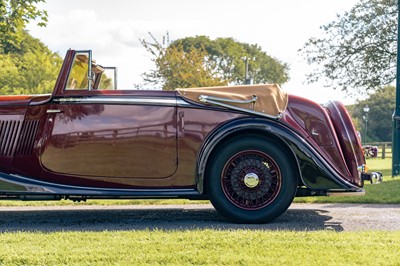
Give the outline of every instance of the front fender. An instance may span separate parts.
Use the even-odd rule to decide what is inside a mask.
[[[254,118],[246,117],[229,122],[217,128],[208,136],[201,149],[197,162],[197,188],[200,193],[204,193],[204,183],[206,179],[206,171],[210,156],[212,152],[216,151],[216,147],[232,137],[242,134],[256,133],[267,140],[279,141],[292,155],[297,165],[297,170],[302,184],[308,188],[314,190],[324,190],[324,191],[336,189],[350,191],[359,191],[360,188],[350,183],[335,170],[324,157],[319,154],[303,137],[285,125],[278,121],[261,118]]]

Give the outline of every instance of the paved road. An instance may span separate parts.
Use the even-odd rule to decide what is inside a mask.
[[[196,205],[132,206],[74,206],[52,207],[0,207],[0,232],[33,231],[51,232],[56,231],[92,231],[115,230],[135,230],[152,229],[175,230],[214,228],[212,229],[237,229],[288,230],[305,231],[323,230],[346,231],[387,230],[400,230],[400,205],[373,205],[351,204],[293,204],[286,213],[269,224],[255,225],[229,223],[220,216],[211,205]]]

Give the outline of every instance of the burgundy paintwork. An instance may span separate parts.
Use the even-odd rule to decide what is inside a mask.
[[[66,56],[52,95],[0,97],[0,120],[15,123],[7,126],[9,131],[17,135],[5,142],[11,143],[9,148],[0,155],[0,172],[19,175],[50,183],[84,187],[113,188],[195,188],[198,184],[198,161],[208,137],[223,125],[241,118],[250,118],[254,115],[208,106],[201,106],[188,102],[186,106],[159,103],[165,102],[184,101],[176,92],[157,91],[93,90],[65,90],[69,71],[74,57],[74,50],[69,50]],[[355,153],[342,149],[344,145],[335,134],[343,125],[333,125],[329,113],[319,105],[300,97],[290,96],[288,107],[279,122],[272,122],[286,128],[314,149],[337,173],[340,178],[356,186],[360,184],[360,177],[353,159]],[[157,99],[157,104],[127,104],[123,101],[130,99]],[[358,162],[363,158],[361,152],[356,151]],[[108,102],[108,99],[117,99],[117,102]]]
[[[350,118],[343,104],[331,101],[323,107],[304,98],[289,95],[287,109],[277,116],[265,114],[256,109],[234,107],[230,104],[249,104],[238,100],[216,98],[208,104],[195,101],[198,96],[189,99],[175,91],[105,90],[100,89],[115,87],[110,85],[112,77],[91,59],[91,52],[69,50],[66,56],[52,94],[42,95],[0,96],[0,199],[39,200],[53,200],[68,199],[78,201],[90,199],[117,198],[171,198],[208,199],[222,215],[235,222],[248,223],[268,222],[283,213],[289,206],[295,196],[319,196],[334,193],[363,193],[363,180],[382,179],[382,175],[377,173],[365,173],[365,161],[362,148]],[[286,107],[286,94],[281,92],[282,108]],[[256,89],[266,89],[263,85]],[[279,86],[274,86],[279,93]]]
[[[354,183],[361,182],[359,175],[359,166],[366,164],[365,158],[363,153],[361,141],[357,134],[349,114],[344,106],[342,102],[335,102],[329,101],[325,106],[327,111],[332,119],[331,119],[336,131],[341,134],[339,141],[342,148],[343,155],[348,168],[353,178]]]
[[[14,157],[12,168],[7,167],[3,168],[5,172],[11,171],[24,176],[34,176],[38,179],[45,181],[68,185],[119,188],[148,187],[164,187],[171,188],[195,186],[195,178],[193,174],[195,170],[197,152],[205,138],[216,126],[228,120],[233,119],[242,115],[223,112],[189,109],[185,111],[185,129],[183,134],[177,124],[177,107],[103,104],[96,105],[56,104],[47,103],[42,105],[29,106],[25,119],[29,121],[37,121],[37,132],[34,142],[36,143],[31,154]],[[123,96],[131,97],[158,96],[160,92],[125,91],[96,91],[94,95]],[[45,113],[50,109],[62,110],[62,113]],[[26,107],[22,107],[20,118],[21,122]],[[162,95],[176,96],[174,92]],[[205,117],[210,117],[209,121],[204,122]],[[178,157],[180,159],[178,170]]]
[[[309,100],[296,96],[290,95],[289,100],[288,107],[285,112],[282,120],[304,136],[307,136],[307,139],[318,152],[328,159],[328,161],[341,175],[345,179],[357,185],[361,181],[356,167],[366,162],[359,160],[357,161],[361,163],[356,166],[353,164],[354,160],[354,156],[362,156],[361,146],[357,140],[352,141],[358,144],[358,149],[357,153],[346,151],[345,156],[343,154],[342,147],[346,147],[346,144],[341,145],[336,133],[346,131],[343,125],[336,124],[336,130],[328,114],[323,107]],[[347,163],[351,164],[352,173],[350,172],[349,167]],[[356,132],[355,131],[351,123],[352,132]],[[350,128],[350,124],[346,126]],[[337,120],[339,118],[333,117]]]

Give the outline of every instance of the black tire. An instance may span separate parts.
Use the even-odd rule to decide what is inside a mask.
[[[206,180],[206,190],[213,205],[219,213],[231,221],[239,223],[267,223],[285,212],[292,202],[296,193],[297,185],[297,172],[292,161],[287,154],[287,150],[282,148],[274,142],[255,137],[248,136],[244,137],[237,137],[225,143],[214,152],[209,162]]]

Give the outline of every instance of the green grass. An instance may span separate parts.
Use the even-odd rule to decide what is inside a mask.
[[[399,261],[398,254],[400,247],[400,232],[374,232],[340,233],[329,231],[305,232],[275,231],[247,230],[208,230],[174,231],[126,231],[80,232],[33,233],[6,233],[0,234],[0,240],[2,244],[0,251],[0,265],[372,265],[398,265]]]

